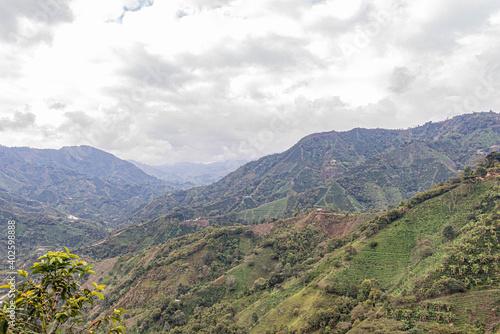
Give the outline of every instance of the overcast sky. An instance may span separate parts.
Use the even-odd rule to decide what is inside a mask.
[[[495,0],[421,0],[415,1],[309,0],[65,0],[0,0],[0,145],[56,148],[72,145],[89,145],[108,151],[124,159],[132,159],[153,165],[183,161],[210,162],[231,159],[251,159],[286,150],[304,136],[316,132],[335,130],[342,131],[357,127],[406,128],[468,112],[498,110],[500,99],[500,2]]]

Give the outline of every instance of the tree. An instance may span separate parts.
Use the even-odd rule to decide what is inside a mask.
[[[100,332],[119,334],[126,334],[126,329],[122,326],[116,326],[121,320],[123,309],[116,309],[111,315],[95,320],[87,327],[81,327],[82,317],[86,310],[93,308],[96,300],[104,298],[102,291],[106,285],[98,285],[92,281],[93,289],[81,288],[78,281],[86,274],[95,273],[85,261],[79,260],[78,256],[69,252],[66,247],[66,252],[49,252],[39,258],[40,262],[36,262],[29,269],[31,273],[19,269],[18,274],[26,279],[13,289],[17,297],[15,301],[16,314],[15,321],[9,322],[9,314],[6,309],[0,311],[1,328],[5,328],[6,321],[10,329],[4,332],[15,333],[37,333],[41,334],[76,333],[84,333],[95,334],[103,326],[112,321],[116,327],[106,331],[102,329]],[[7,285],[0,288],[13,288]]]
[[[464,179],[469,179],[473,177],[473,173],[472,168],[469,164],[468,166],[466,166],[465,170],[464,170],[462,175]]]
[[[456,233],[452,225],[446,225],[443,231],[443,235],[446,239],[450,240],[450,241],[454,239],[456,235]]]
[[[180,310],[176,310],[174,314],[172,319],[173,319],[174,324],[178,326],[182,326],[186,324],[187,322],[187,318],[185,314]]]
[[[478,166],[475,171],[475,175],[478,177],[483,178],[487,175],[488,172],[486,168],[482,166]]]
[[[487,168],[490,168],[495,167],[496,164],[500,164],[500,153],[498,152],[492,152],[486,156],[485,159],[484,163],[482,165]]]
[[[283,273],[285,276],[285,278],[287,278],[291,276],[293,272],[293,270],[290,264],[291,263],[286,263],[286,264],[283,269]]]

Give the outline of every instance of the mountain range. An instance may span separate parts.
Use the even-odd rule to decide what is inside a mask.
[[[455,176],[468,165],[492,151],[499,149],[500,140],[499,113],[485,112],[461,115],[445,121],[403,130],[365,129],[359,128],[344,132],[334,131],[309,135],[285,152],[268,156],[245,164],[215,183],[185,190],[175,191],[175,184],[149,175],[131,163],[89,146],[67,147],[57,150],[0,147],[0,216],[6,220],[16,216],[25,224],[23,237],[29,249],[66,245],[70,239],[75,246],[96,243],[110,233],[128,237],[121,241],[112,237],[100,244],[114,254],[123,248],[139,248],[170,238],[188,233],[205,224],[266,221],[273,218],[288,217],[308,208],[319,207],[338,212],[375,211],[395,205],[432,186]],[[199,176],[205,183],[207,171],[214,171],[213,178],[220,178],[227,165],[218,163],[209,165],[184,164],[162,168],[164,173],[175,173],[187,179]],[[43,222],[51,226],[52,236],[45,235]],[[34,236],[32,232],[35,220],[40,233]],[[188,223],[188,228],[182,223],[197,220],[204,223]]]
[[[171,165],[165,165],[151,166],[132,160],[130,162],[148,174],[162,180],[166,181],[176,189],[174,190],[183,190],[195,187],[208,185],[217,181],[218,181],[244,164],[249,161],[243,160],[230,160],[205,164],[199,163],[182,162]]]
[[[250,226],[212,226],[145,247],[124,249],[117,254],[109,254],[94,262],[96,271],[88,280],[108,285],[105,301],[88,318],[93,319],[107,310],[120,307],[127,308],[126,327],[136,333],[350,333],[446,333],[450,334],[497,333],[500,328],[500,300],[498,258],[500,251],[498,236],[500,232],[498,207],[500,199],[500,154],[491,154],[487,164],[473,172],[467,171],[414,196],[394,209],[376,213],[337,213],[326,210],[310,210],[292,217]],[[85,257],[101,254],[90,252]]]
[[[0,218],[4,221],[13,219],[17,222],[16,229],[17,245],[22,251],[17,255],[20,261],[34,252],[40,253],[46,250],[53,250],[66,246],[76,247],[94,243],[106,237],[110,232],[126,223],[122,219],[124,213],[172,189],[168,184],[144,173],[129,162],[117,158],[109,153],[87,146],[65,147],[58,150],[0,146]],[[1,238],[0,249],[6,250],[6,239]]]
[[[169,193],[137,208],[129,213],[129,221],[136,223],[118,231],[90,251],[95,258],[120,255],[124,250],[137,251],[152,245],[157,245],[169,239],[193,232],[206,224],[229,224],[267,221],[285,216],[289,217],[305,209],[316,207],[338,212],[369,211],[375,212],[394,206],[418,193],[458,175],[458,172],[500,146],[499,126],[500,122],[499,114],[491,112],[463,115],[440,123],[429,123],[416,128],[404,130],[356,129],[346,132],[331,132],[312,135],[304,138],[284,153],[271,155],[246,164],[216,183],[203,187]]]
[[[406,200],[415,194],[449,178],[456,175],[468,165],[474,165],[477,159],[500,148],[500,114],[491,111],[461,115],[438,123],[429,122],[424,125],[403,130],[367,129],[358,128],[344,132],[334,131],[309,135],[285,152],[264,157],[246,164],[219,181],[207,186],[166,194],[136,209],[130,216],[131,221],[145,221],[153,217],[168,213],[177,208],[181,208],[185,218],[231,216],[230,220],[252,221],[287,216],[303,209],[315,206],[328,206],[331,210],[350,211],[379,210]]]
[[[179,218],[235,219],[248,222],[285,216],[310,207],[326,207],[338,211],[354,211],[379,210],[406,200],[415,194],[451,177],[486,154],[500,148],[500,118],[497,112],[485,112],[460,115],[442,122],[432,123],[404,130],[368,129],[357,128],[346,132],[334,131],[309,135],[285,152],[268,156],[245,164],[215,183],[174,191],[189,184],[204,184],[218,179],[229,170],[236,168],[243,161],[231,161],[204,165],[186,163],[155,168],[135,162],[138,166],[162,178],[173,177],[168,180],[161,180],[145,172],[131,163],[89,146],[67,147],[57,150],[0,147],[0,199],[3,203],[0,211],[16,213],[28,212],[60,217],[73,217],[111,223],[112,228],[124,226],[134,222],[142,222],[177,210],[182,213]]]
[[[42,253],[67,246],[92,264],[96,273],[84,277],[83,286],[91,286],[91,281],[108,285],[103,301],[84,316],[88,322],[121,307],[127,308],[124,324],[133,333],[274,333],[443,333],[456,334],[498,332],[500,328],[499,214],[500,196],[500,123],[500,114],[492,112],[467,114],[405,130],[358,129],[342,132],[334,131],[309,135],[287,150],[245,164],[214,183],[182,190],[174,190],[185,181],[170,183],[148,174],[133,164],[90,146],[67,147],[57,150],[0,147],[0,219],[16,219],[16,243],[18,267],[26,267]],[[207,169],[220,167],[183,164],[184,175],[205,175]],[[0,250],[7,252],[5,237],[0,243]]]
[[[100,221],[111,221],[120,217],[125,212],[136,206],[172,189],[161,181],[143,172],[132,164],[103,151],[88,146],[70,147],[65,147],[58,150],[46,149],[35,149],[23,147],[8,147],[0,146],[0,193],[4,199],[5,203],[9,203],[13,213],[30,207],[52,215],[65,217],[69,216]]]

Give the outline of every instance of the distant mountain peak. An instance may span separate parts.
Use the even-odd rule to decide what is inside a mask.
[[[150,175],[152,175],[167,182],[177,189],[187,189],[199,186],[204,186],[218,181],[248,161],[244,160],[231,160],[209,163],[203,163],[181,162],[170,165],[151,166],[135,161],[129,161]]]

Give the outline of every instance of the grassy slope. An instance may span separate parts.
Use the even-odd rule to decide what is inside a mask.
[[[283,215],[285,211],[287,202],[287,198],[284,198],[268,203],[262,205],[256,208],[244,210],[237,215],[246,221],[258,221],[263,218],[266,220],[270,220],[272,218],[277,218]]]
[[[472,200],[492,186],[492,181],[485,183],[478,183],[462,186],[438,197],[431,199],[408,211],[403,218],[397,221],[370,239],[379,244],[373,249],[363,240],[356,243],[358,252],[348,267],[332,276],[347,279],[354,282],[359,282],[365,278],[376,278],[381,283],[382,287],[391,291],[400,292],[403,287],[411,288],[409,272],[417,276],[423,275],[427,272],[438,268],[445,253],[442,248],[449,242],[440,234],[446,224],[452,225],[457,231],[469,221],[469,213],[473,212],[474,201]],[[424,242],[433,248],[433,255],[423,260],[419,257],[417,244],[419,241]],[[452,194],[455,199],[455,205],[453,207]]]

